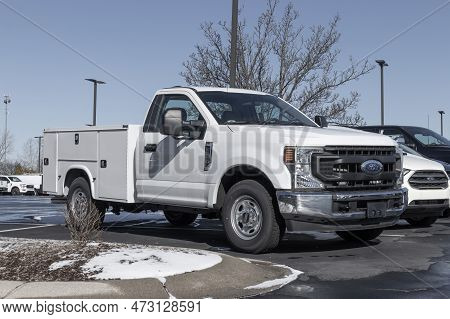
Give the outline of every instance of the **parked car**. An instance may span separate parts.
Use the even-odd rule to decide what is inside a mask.
[[[6,176],[2,175],[1,177],[0,175],[0,179],[7,182],[7,188],[6,192],[9,193],[14,196],[27,193],[27,185],[20,180],[19,178],[10,176]]]
[[[399,143],[404,144],[413,149],[423,156],[430,159],[438,161],[443,164],[448,175],[450,175],[450,141],[442,136],[429,129],[420,127],[410,126],[387,125],[383,126],[372,126],[354,127],[369,132],[387,135],[393,138]]]
[[[406,190],[402,188],[402,152],[391,138],[376,134],[336,129],[327,130],[323,117],[316,117],[317,124],[297,109],[281,99],[265,93],[240,89],[175,87],[159,90],[155,95],[143,125],[129,125],[64,129],[45,129],[44,134],[44,191],[54,195],[67,195],[68,210],[76,227],[85,220],[77,216],[98,216],[100,220],[110,206],[115,213],[123,210],[134,212],[163,210],[168,221],[178,226],[191,224],[199,214],[209,218],[221,218],[229,241],[237,250],[254,253],[271,250],[277,246],[286,230],[334,230],[345,240],[371,240],[380,235],[384,228],[395,224],[406,207],[405,196]]]
[[[8,188],[8,180],[6,178],[2,177],[0,177],[0,193],[7,192]]]
[[[24,183],[26,184],[27,188],[27,193],[37,194],[41,194],[42,192],[42,175],[15,175],[12,177],[15,177],[19,179]]]
[[[448,177],[443,167],[440,163],[424,158],[412,149],[403,145],[399,146],[405,151],[405,155],[403,159],[403,168],[404,182],[403,186],[408,189],[408,205],[406,211],[400,216],[410,224],[416,226],[428,226],[432,224],[441,216],[445,210],[449,208],[450,190],[448,183]]]

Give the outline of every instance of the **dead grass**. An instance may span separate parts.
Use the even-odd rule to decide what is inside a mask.
[[[80,267],[86,263],[86,262],[100,253],[108,250],[115,245],[104,243],[72,242],[46,241],[31,241],[17,239],[11,240],[6,239],[0,241],[0,280],[27,281],[80,281],[93,280],[88,277],[95,273],[84,273]],[[54,263],[66,260],[74,260],[73,264],[53,270],[48,269]]]

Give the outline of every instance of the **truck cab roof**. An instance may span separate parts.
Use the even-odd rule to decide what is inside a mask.
[[[191,91],[198,92],[217,92],[236,93],[249,94],[266,95],[270,95],[270,94],[259,91],[245,89],[221,87],[210,87],[178,86],[173,86],[175,87],[166,88],[162,89],[157,92],[157,94],[161,92],[167,93],[169,91],[176,91],[182,89],[193,90]]]

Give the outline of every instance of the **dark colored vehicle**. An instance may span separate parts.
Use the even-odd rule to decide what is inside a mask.
[[[386,126],[373,126],[355,127],[356,129],[360,129],[365,131],[387,135],[397,141],[398,143],[403,144],[413,149],[423,156],[430,159],[440,162],[445,168],[447,174],[450,174],[450,141],[444,137],[427,128],[408,126],[384,125]]]

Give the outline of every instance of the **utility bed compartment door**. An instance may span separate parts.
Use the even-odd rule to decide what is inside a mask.
[[[100,131],[98,136],[99,140],[98,173],[99,171],[98,182],[98,195],[99,199],[123,201],[127,199],[128,177],[128,166],[127,156],[128,132],[125,130],[119,130],[115,131]]]
[[[57,193],[57,186],[58,178],[57,174],[58,168],[58,159],[57,155],[58,151],[58,133],[44,133],[43,148],[43,187],[43,191],[51,193]]]

